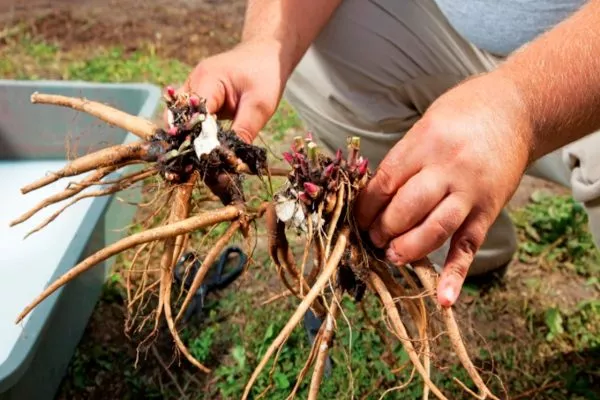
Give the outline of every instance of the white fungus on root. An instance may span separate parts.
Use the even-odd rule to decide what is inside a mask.
[[[210,152],[221,145],[218,139],[218,132],[219,130],[216,119],[213,115],[207,113],[206,117],[202,123],[202,130],[200,135],[195,139],[193,143],[196,156],[200,159],[202,155],[211,153]]]
[[[307,217],[303,206],[300,200],[295,196],[296,194],[294,190],[290,189],[292,197],[287,197],[281,193],[275,195],[275,212],[279,220],[285,223],[287,228],[292,227],[304,233],[308,232]],[[314,228],[319,229],[322,227],[323,221],[316,212],[309,214]]]

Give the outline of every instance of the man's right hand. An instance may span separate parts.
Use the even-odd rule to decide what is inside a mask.
[[[183,86],[178,90],[196,94],[207,101],[207,108],[210,113],[217,114],[219,118],[228,119],[233,119],[232,129],[246,142],[251,143],[273,114],[281,98],[285,84],[291,71],[284,70],[280,57],[280,43],[273,41],[249,41],[241,44],[231,50],[208,58],[200,62],[191,73]]]

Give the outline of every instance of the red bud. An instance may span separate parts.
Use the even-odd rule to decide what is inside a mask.
[[[175,89],[173,87],[169,86],[167,86],[166,90],[167,94],[171,97],[174,97],[175,95]]]
[[[292,165],[294,162],[294,158],[292,154],[288,152],[284,152],[283,155],[283,159],[284,157],[285,161]]]
[[[308,197],[306,193],[302,192],[299,192],[298,194],[298,198],[304,203],[308,205],[310,205],[312,202],[312,200]]]
[[[335,161],[338,163],[341,162],[342,158],[342,153],[341,149],[338,149],[336,152],[336,157]]]
[[[198,96],[193,95],[189,97],[190,108],[191,106],[194,110],[195,109],[199,108],[200,104],[200,100]]]
[[[167,132],[170,136],[176,136],[178,133],[178,128],[174,126],[170,128],[169,129]]]
[[[303,186],[307,194],[312,198],[316,198],[319,194],[321,190],[321,188],[317,185],[311,182],[304,182]]]
[[[361,176],[365,174],[367,172],[368,164],[368,159],[362,159],[359,164],[358,167],[358,171]]]
[[[333,172],[334,168],[334,164],[330,164],[324,169],[323,176],[327,178],[331,176]]]

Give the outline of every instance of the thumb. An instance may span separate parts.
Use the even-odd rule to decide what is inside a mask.
[[[243,95],[240,100],[232,126],[232,130],[243,140],[248,143],[252,143],[261,129],[263,129],[267,122],[274,112],[276,106],[271,106],[266,102],[255,95],[249,93]]]

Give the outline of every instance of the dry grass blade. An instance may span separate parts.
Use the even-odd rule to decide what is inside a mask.
[[[143,118],[135,116],[101,103],[80,98],[69,97],[58,95],[35,93],[31,97],[31,103],[45,104],[66,107],[87,113],[94,116],[111,125],[119,127],[145,140],[150,140],[159,128],[153,123]]]

